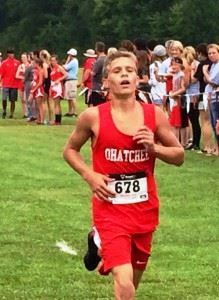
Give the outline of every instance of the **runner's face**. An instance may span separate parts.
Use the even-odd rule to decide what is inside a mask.
[[[109,67],[109,71],[107,80],[106,81],[109,89],[111,93],[115,95],[128,96],[135,93],[138,78],[137,75],[137,70],[135,62],[133,59],[125,57],[121,57],[114,60]]]
[[[219,51],[214,47],[210,48],[209,48],[208,52],[208,56],[210,60],[214,63],[218,61],[219,61]]]

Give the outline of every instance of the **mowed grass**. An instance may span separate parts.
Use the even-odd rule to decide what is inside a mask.
[[[113,299],[112,292],[112,277],[100,277],[97,272],[87,272],[83,265],[83,256],[86,249],[87,237],[91,222],[90,205],[90,190],[84,181],[66,165],[62,157],[63,148],[66,141],[75,124],[75,119],[65,118],[62,126],[45,126],[27,125],[25,121],[19,119],[21,112],[18,106],[16,120],[0,120],[0,258],[0,299],[16,300],[25,299],[32,300],[41,299],[104,300]],[[219,227],[218,214],[219,188],[219,159],[215,157],[207,157],[190,151],[186,156],[185,164],[181,168],[170,166],[158,161],[156,170],[161,206],[160,225],[154,237],[153,252],[148,268],[143,277],[142,282],[137,293],[136,299],[166,300],[170,299],[183,300],[187,299],[210,300],[219,299],[219,287],[218,270],[219,264],[218,245],[218,231]],[[76,257],[59,251],[55,244],[59,240],[64,240],[79,253]],[[89,142],[82,151],[86,161],[90,162]],[[80,110],[84,109],[83,100],[79,99]],[[66,112],[66,104],[64,104],[64,112]]]

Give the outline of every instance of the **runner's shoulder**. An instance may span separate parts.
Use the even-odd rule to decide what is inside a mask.
[[[91,126],[92,125],[98,120],[99,115],[98,108],[96,107],[90,107],[86,109],[80,114],[78,121],[81,123],[81,122],[86,123],[86,124]]]

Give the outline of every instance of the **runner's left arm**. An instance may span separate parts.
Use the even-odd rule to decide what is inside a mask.
[[[179,166],[183,164],[184,160],[184,150],[183,148],[175,136],[171,128],[168,120],[164,112],[160,108],[156,107],[155,109],[156,113],[156,129],[154,134],[148,127],[144,126],[139,129],[134,138],[138,144],[143,143],[148,152],[153,153],[156,157],[165,162],[169,164],[173,164]]]

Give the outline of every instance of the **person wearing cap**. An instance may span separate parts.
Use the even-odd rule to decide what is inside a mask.
[[[77,85],[77,80],[79,64],[78,63],[78,59],[76,58],[77,54],[77,50],[73,48],[72,48],[67,52],[68,56],[65,65],[63,66],[67,73],[67,77],[65,81],[65,88],[64,86],[65,92],[64,99],[68,100],[68,112],[64,115],[69,117],[76,116],[77,116],[76,109],[76,105]]]
[[[11,101],[10,102],[10,113],[9,118],[13,118],[14,113],[15,109],[15,102],[17,101],[18,93],[18,89],[19,81],[16,77],[16,73],[20,63],[14,56],[14,49],[11,48],[7,50],[7,57],[6,59],[2,61],[0,75],[0,80],[2,80],[2,105],[3,109],[2,118],[5,119],[6,117],[7,104],[7,100]]]
[[[94,62],[95,63],[97,55],[93,49],[87,49],[85,53],[82,54],[86,57],[83,67],[81,83],[79,85],[83,90],[83,88],[87,88],[85,92],[85,104],[88,104],[88,98],[89,92],[91,89],[92,88],[91,73],[93,66]]]
[[[166,57],[166,50],[164,46],[162,45],[157,45],[154,49],[152,53],[152,62],[149,67],[149,72],[150,78],[149,83],[151,87],[151,99],[154,104],[159,106],[162,107],[163,105],[163,100],[164,96],[166,93],[166,86],[165,82],[160,81],[159,82],[157,77],[159,68]]]

